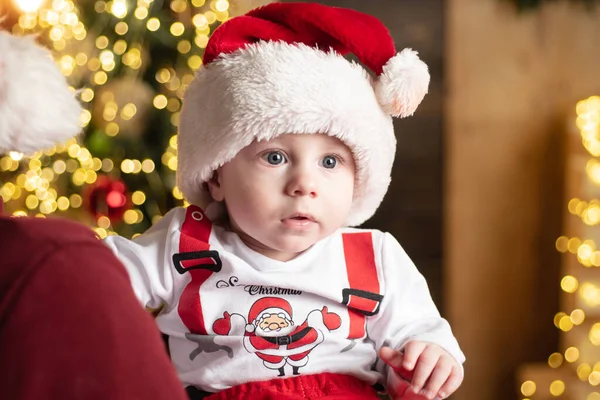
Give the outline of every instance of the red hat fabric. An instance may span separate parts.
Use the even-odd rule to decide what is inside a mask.
[[[373,215],[383,198],[389,185],[396,144],[391,117],[412,115],[428,90],[429,78],[427,67],[412,50],[406,49],[397,54],[387,28],[376,18],[356,11],[310,3],[273,3],[226,22],[214,32],[206,48],[204,63],[186,92],[179,128],[178,186],[189,202],[205,207],[213,201],[203,185],[218,168],[255,140],[269,140],[286,133],[310,134],[323,133],[339,138],[353,151],[357,168],[357,176],[352,207],[345,225],[359,225]],[[375,81],[363,67],[344,58],[347,53],[354,53],[361,62],[377,75]]]
[[[377,18],[349,9],[324,6],[316,3],[274,3],[268,6],[256,9],[243,16],[233,19],[215,31],[206,49],[203,63],[208,64],[221,55],[231,53],[259,41],[282,41],[288,43],[302,43],[311,47],[318,47],[325,50],[330,48],[342,55],[354,53],[362,63],[379,75],[383,72],[383,67],[396,53],[393,41],[386,27]]]

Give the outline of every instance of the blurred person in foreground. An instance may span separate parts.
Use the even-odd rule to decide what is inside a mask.
[[[0,372],[1,397],[13,400],[47,399],[52,400],[69,400],[182,399],[186,398],[165,350],[159,333],[152,319],[139,305],[131,289],[131,284],[125,269],[107,248],[98,240],[90,229],[72,222],[56,219],[18,218],[2,215],[2,202],[0,197]],[[32,37],[16,37],[0,30],[0,153],[15,151],[28,154],[62,142],[79,133],[80,105],[46,49],[36,44]]]

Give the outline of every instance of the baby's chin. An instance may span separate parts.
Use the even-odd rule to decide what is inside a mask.
[[[312,242],[300,245],[280,246],[275,246],[271,247],[271,255],[272,253],[274,258],[286,261],[295,258],[311,248],[316,242],[312,241]]]
[[[280,261],[289,261],[295,258],[312,247],[321,238],[315,237],[307,238],[309,237],[264,237],[254,238],[248,235],[239,235],[247,246],[260,253],[270,258]]]

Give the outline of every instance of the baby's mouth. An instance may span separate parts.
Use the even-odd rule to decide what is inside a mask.
[[[308,214],[294,214],[285,218],[281,221],[285,224],[297,227],[302,227],[310,225],[316,221],[314,217]]]

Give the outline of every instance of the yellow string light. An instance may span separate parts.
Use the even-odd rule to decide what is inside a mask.
[[[175,22],[171,25],[170,30],[171,34],[174,36],[182,36],[185,31],[185,26],[180,22]]]
[[[80,95],[81,100],[85,102],[91,102],[94,98],[95,93],[94,92],[93,90],[89,88],[84,88],[86,89],[83,89]]]
[[[78,208],[82,206],[83,202],[83,200],[81,196],[77,194],[74,194],[69,197],[69,200],[72,208]]]
[[[591,366],[587,363],[583,363],[579,365],[578,366],[576,370],[578,378],[583,382],[588,381],[589,375],[591,374],[592,370]]]
[[[564,393],[565,389],[565,383],[561,380],[554,380],[550,385],[550,394],[554,396],[560,396]]]
[[[102,228],[95,228],[94,231],[99,238],[101,239],[105,239],[108,235],[106,230]]]
[[[153,103],[154,107],[158,109],[164,109],[167,105],[168,101],[165,95],[159,94],[154,98]]]
[[[548,359],[548,365],[552,368],[557,368],[561,366],[563,361],[563,357],[561,353],[556,352],[552,354],[551,354]],[[534,395],[532,394],[534,393],[527,395],[528,396]]]
[[[588,377],[588,381],[592,386],[596,386],[600,385],[600,372],[598,371],[592,371]]]
[[[29,13],[35,13],[42,5],[44,1],[45,0],[15,0],[15,4],[24,12]]]
[[[596,346],[600,346],[600,323],[594,323],[592,327],[589,332],[588,337],[591,343]]]
[[[157,31],[160,27],[160,21],[158,20],[159,19],[154,17],[152,18],[151,18],[147,21],[146,26],[149,31],[153,32]]]
[[[187,8],[187,1],[183,0],[174,0],[170,2],[170,7],[175,13],[180,13],[184,12]]]
[[[134,117],[137,111],[137,107],[132,103],[127,103],[123,108],[120,115],[122,119],[127,120],[128,120]]]
[[[174,156],[170,158],[167,164],[168,168],[172,170],[172,171],[176,171],[177,169],[177,156]]]
[[[205,29],[209,26],[208,20],[204,14],[199,13],[199,14],[194,15],[193,19],[192,17],[192,22],[194,26],[198,29]]]
[[[112,160],[107,158],[102,160],[102,167],[101,167],[103,172],[111,172],[114,168],[114,164]]]
[[[107,136],[113,137],[117,135],[119,133],[120,129],[118,124],[114,122],[109,122],[106,126],[105,128],[105,132]]]
[[[570,316],[571,320],[572,321],[574,325],[581,325],[585,320],[585,313],[583,310],[579,309],[574,309],[576,310],[573,310]]]
[[[567,249],[569,252],[573,254],[577,254],[577,252],[582,243],[580,239],[576,237],[574,237],[569,239],[567,245]]]
[[[191,48],[191,45],[189,41],[185,40],[178,42],[177,46],[177,50],[182,54],[186,54],[190,52]]]
[[[128,32],[129,28],[128,24],[126,22],[122,21],[115,25],[115,33],[122,36],[126,34]]]
[[[171,72],[166,68],[162,68],[157,71],[157,72],[155,76],[156,81],[163,84],[167,82],[171,79]]]
[[[134,166],[134,165],[133,161],[129,159],[126,159],[122,161],[121,166],[121,171],[128,174],[133,172]]]
[[[535,382],[529,380],[524,382],[521,386],[521,393],[525,396],[530,397],[528,396],[533,396],[535,393],[537,388]]]
[[[224,12],[228,10],[229,6],[229,2],[226,0],[218,0],[212,4],[214,4],[214,10],[218,12]]]
[[[133,204],[138,205],[142,205],[146,200],[146,195],[141,191],[135,191],[132,195],[132,200]]]
[[[173,188],[172,193],[174,198],[180,200],[184,199],[183,198],[183,194],[182,193],[177,186]]]
[[[103,71],[99,71],[94,74],[94,78],[93,79],[94,83],[98,85],[102,85],[106,83],[108,79],[107,73]]]
[[[569,348],[565,350],[564,358],[567,362],[571,363],[576,362],[579,357],[580,353],[579,351],[580,350],[575,347],[569,347]]]
[[[154,171],[155,170],[155,166],[154,162],[150,159],[147,159],[142,162],[142,171],[146,173],[150,173]]]
[[[217,16],[215,12],[211,10],[208,11],[204,13],[204,14],[209,24],[213,24],[217,20]]]
[[[110,11],[115,17],[119,18],[123,18],[127,15],[128,11],[126,1],[124,0],[113,0],[110,9]]]
[[[122,55],[126,52],[127,48],[127,43],[125,40],[121,39],[116,41],[113,47],[113,52],[118,55]]]
[[[178,137],[177,135],[173,135],[169,140],[169,145],[172,149],[176,150],[177,148],[177,141]]]
[[[135,17],[140,20],[142,20],[148,17],[149,13],[147,8],[142,6],[138,6],[134,12]]]
[[[171,124],[175,127],[179,126],[180,114],[180,112],[174,112],[171,116],[170,120]]]
[[[142,168],[142,165],[140,161],[136,159],[132,160],[133,164],[133,168],[132,172],[133,174],[137,174],[141,172]]]

